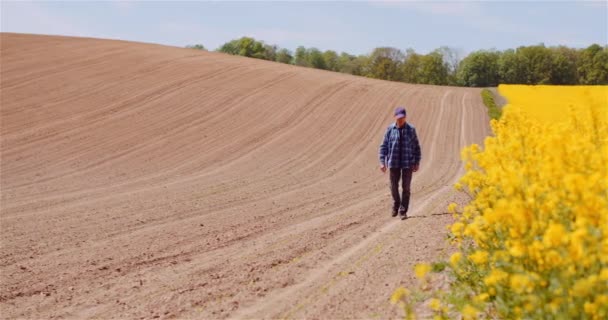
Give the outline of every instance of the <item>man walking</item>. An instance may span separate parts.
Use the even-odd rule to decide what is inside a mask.
[[[421,158],[421,150],[415,128],[406,122],[406,109],[399,107],[394,111],[395,122],[387,128],[383,141],[379,149],[380,168],[382,172],[386,172],[388,166],[390,174],[391,193],[394,201],[392,211],[393,218],[399,214],[402,220],[406,219],[409,205],[410,195],[410,186],[412,177],[412,173],[418,171]],[[402,180],[402,195],[400,198],[399,189],[399,180]]]

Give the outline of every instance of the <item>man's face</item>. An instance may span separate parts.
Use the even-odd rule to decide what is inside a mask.
[[[402,126],[406,123],[406,117],[402,117],[400,118],[396,118],[396,121],[397,125],[401,127]]]

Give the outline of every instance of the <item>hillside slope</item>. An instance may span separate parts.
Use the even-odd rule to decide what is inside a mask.
[[[451,216],[443,214],[446,204],[456,198],[450,187],[462,171],[458,150],[467,143],[480,143],[489,132],[487,115],[477,89],[413,85],[382,81],[209,52],[120,41],[2,33],[1,38],[1,127],[1,192],[0,307],[4,317],[51,318],[115,317],[286,318],[331,318],[392,317],[401,313],[387,301],[396,286],[411,282],[411,265],[437,256],[444,246],[445,227]],[[417,128],[423,151],[421,170],[413,176],[412,218],[401,222],[389,216],[391,203],[387,176],[378,171],[377,147],[397,105],[405,105],[409,121]]]

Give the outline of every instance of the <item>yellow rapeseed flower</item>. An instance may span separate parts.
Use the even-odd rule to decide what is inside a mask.
[[[478,310],[472,306],[468,304],[466,304],[463,308],[461,312],[462,312],[463,319],[475,319],[477,318]]]
[[[439,311],[441,308],[441,304],[440,300],[436,298],[432,298],[429,302],[429,306],[431,309],[435,311]]]
[[[555,247],[559,246],[564,242],[566,231],[563,225],[558,223],[551,223],[545,232],[543,241],[545,245],[551,247]]]
[[[395,304],[401,301],[403,297],[405,297],[409,295],[409,290],[403,287],[398,287],[393,293],[390,300],[392,304]]]
[[[498,89],[510,103],[504,107],[500,120],[491,120],[492,136],[487,136],[482,145],[472,145],[460,151],[466,171],[455,186],[474,198],[454,215],[456,219],[449,229],[452,234],[452,242],[459,250],[450,257],[450,266],[456,276],[454,290],[471,293],[476,306],[468,305],[460,310],[463,318],[475,318],[479,310],[493,310],[495,318],[549,318],[560,312],[565,317],[578,317],[583,310],[590,319],[608,319],[608,270],[608,165],[608,86],[502,86]],[[447,210],[456,212],[456,205],[450,205]]]
[[[417,264],[415,267],[415,272],[416,276],[420,279],[424,279],[429,271],[431,270],[431,266],[429,264],[423,263],[421,264]]]
[[[531,292],[533,288],[533,284],[530,280],[530,278],[524,275],[519,274],[515,274],[510,277],[510,286],[513,291],[518,294],[521,294],[527,292]]]
[[[608,266],[604,268],[600,271],[599,279],[603,281],[608,281]]]
[[[464,229],[464,224],[460,222],[455,222],[451,227],[451,232],[455,235],[457,236],[461,234],[463,229]]]
[[[490,296],[489,294],[484,292],[484,293],[479,294],[473,299],[477,302],[484,302],[488,300]]]
[[[474,263],[479,265],[481,264],[485,264],[488,260],[488,255],[489,255],[487,251],[478,250],[473,253],[474,254],[469,255],[469,259],[474,262]]]
[[[451,203],[449,204],[447,209],[449,213],[456,213],[457,204],[455,203]]]
[[[584,305],[584,312],[590,315],[596,315],[598,310],[598,308],[596,304],[595,303],[585,302]]]
[[[505,272],[497,268],[493,269],[492,269],[489,275],[485,277],[484,282],[487,286],[492,286],[497,284],[508,278],[508,273]]]
[[[452,254],[450,258],[450,264],[454,267],[456,266],[461,259],[462,255],[461,252],[456,252]]]

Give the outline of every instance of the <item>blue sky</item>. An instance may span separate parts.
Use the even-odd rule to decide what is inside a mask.
[[[542,43],[550,46],[562,44],[573,47],[585,47],[593,43],[608,44],[608,6],[606,1],[473,1],[341,2],[205,2],[201,1],[179,2],[142,1],[136,2],[115,1],[83,2],[19,2],[1,0],[1,31],[95,37],[157,43],[176,46],[200,43],[213,50],[225,42],[243,36],[249,36],[293,50],[300,45],[348,52],[354,54],[364,54],[379,46],[393,46],[401,49],[412,48],[418,52],[425,53],[441,46],[449,46],[464,54],[480,49],[503,49]]]

